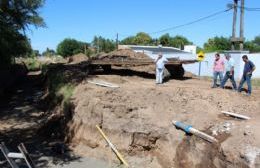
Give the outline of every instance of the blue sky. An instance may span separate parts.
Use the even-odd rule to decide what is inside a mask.
[[[115,39],[118,32],[120,40],[130,35],[134,35],[140,31],[149,33],[158,31],[170,27],[186,23],[222,10],[226,9],[227,4],[232,2],[232,0],[123,0],[76,0],[72,1],[66,0],[46,0],[44,7],[40,9],[40,13],[43,17],[47,25],[47,28],[40,28],[36,29],[31,26],[31,31],[28,31],[27,34],[31,40],[33,48],[43,51],[48,47],[52,49],[56,49],[57,44],[65,38],[73,38],[90,43],[95,35],[100,35],[106,38]],[[216,36],[224,36],[228,37],[231,35],[232,15],[231,11],[209,19],[184,27],[156,34],[150,34],[154,38],[158,37],[164,33],[168,33],[173,36],[178,35],[182,35],[186,37],[197,45],[201,46],[206,42],[208,38]],[[249,40],[253,39],[256,35],[260,35],[260,11],[254,12],[245,11],[245,37]],[[245,0],[245,6],[250,7],[260,7],[260,0]]]

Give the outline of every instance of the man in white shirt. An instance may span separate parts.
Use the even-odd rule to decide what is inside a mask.
[[[230,79],[231,82],[233,86],[233,90],[237,90],[236,81],[235,83],[234,74],[234,60],[235,59],[231,58],[230,54],[226,54],[225,56],[226,58],[226,62],[225,66],[226,72],[224,78],[221,83],[221,88],[225,89],[224,88],[224,87],[228,79]]]
[[[163,76],[164,68],[165,68],[164,66],[167,61],[168,63],[168,60],[161,54],[159,54],[158,57],[155,62],[156,64],[156,84],[162,84],[163,80]]]

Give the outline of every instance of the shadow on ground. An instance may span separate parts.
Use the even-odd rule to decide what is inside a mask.
[[[53,125],[54,127],[49,130],[45,131],[44,134],[39,130],[44,123],[45,115],[46,112],[41,109],[39,102],[40,99],[44,93],[44,88],[42,78],[42,76],[27,76],[22,79],[10,90],[13,90],[4,96],[6,97],[2,97],[0,101],[0,142],[4,142],[8,149],[12,152],[17,152],[19,151],[17,147],[20,143],[24,143],[28,151],[31,155],[33,160],[38,167],[48,167],[49,163],[52,162],[52,164],[66,164],[72,161],[79,160],[80,158],[76,156],[69,150],[67,145],[64,142],[64,136],[61,134],[57,134],[58,130],[58,125]],[[10,167],[2,154],[0,154],[0,168]]]
[[[140,77],[146,79],[155,79],[155,74],[153,73],[146,72],[142,71],[138,71],[129,69],[112,69],[108,72],[104,71],[100,69],[98,69],[96,70],[91,72],[92,75],[110,75],[127,76],[135,76]],[[167,77],[163,80],[165,80],[165,82],[171,80],[171,79],[180,80],[188,80],[193,78],[191,77],[185,77],[185,76],[180,78],[174,77]]]

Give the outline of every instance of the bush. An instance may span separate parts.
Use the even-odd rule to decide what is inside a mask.
[[[30,71],[34,71],[41,70],[42,65],[41,64],[37,59],[38,58],[26,58],[28,59],[24,59],[24,62],[29,72]]]
[[[71,56],[75,54],[82,53],[84,53],[85,46],[86,48],[88,45],[87,43],[81,42],[74,39],[67,38],[65,39],[61,42],[58,45],[57,50],[57,54],[62,56],[65,57]]]
[[[62,107],[64,112],[66,112],[70,106],[70,100],[74,90],[75,86],[75,85],[67,81],[66,78],[62,72],[54,72],[48,75],[48,91],[49,97],[51,97],[53,105],[55,105],[61,103]]]

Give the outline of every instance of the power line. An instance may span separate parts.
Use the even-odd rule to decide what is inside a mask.
[[[157,31],[149,33],[150,35],[152,34],[156,34],[161,33],[167,31],[168,31],[182,27],[197,23],[198,22],[202,21],[207,19],[221,14],[227,12],[231,10],[233,8],[227,8],[229,9],[222,10],[209,15],[204,17],[202,17],[193,21],[188,22],[183,24],[171,27]]]
[[[183,27],[197,23],[213,17],[214,17],[223,13],[225,13],[233,9],[233,7],[229,7],[228,9],[222,10],[214,13],[207,16],[203,17],[200,18],[186,23],[171,27],[160,30],[154,32],[148,33],[149,35],[156,34],[172,30]],[[260,10],[260,8],[253,8],[245,7],[245,9],[250,10]],[[119,34],[119,35],[128,37],[133,36],[135,35],[133,35]]]
[[[255,8],[251,7],[244,7],[245,10],[250,11],[260,11],[260,8],[258,7],[253,7]],[[241,8],[243,7],[238,5],[238,6],[236,7]],[[232,8],[234,8],[233,5]]]

